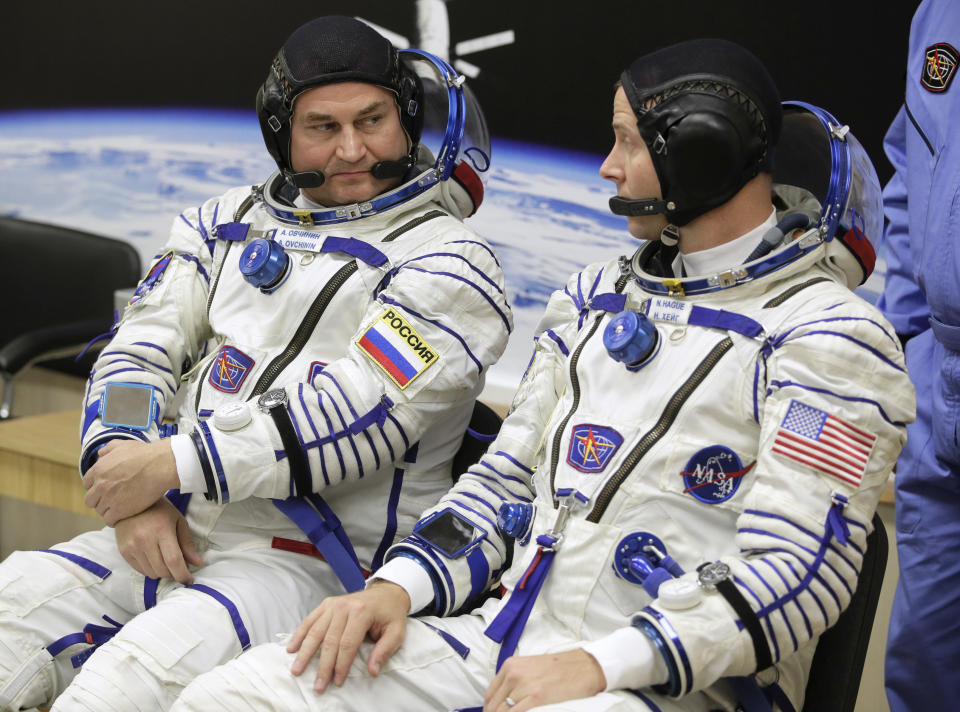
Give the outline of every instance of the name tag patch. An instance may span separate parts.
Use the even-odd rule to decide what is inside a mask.
[[[366,331],[355,344],[375,363],[402,389],[439,360],[439,355],[395,309],[387,309]]]
[[[568,455],[567,462],[577,470],[588,473],[597,473],[602,472],[623,441],[623,437],[613,428],[592,424],[580,424],[573,427]]]
[[[299,250],[313,252],[319,252],[323,244],[325,237],[323,234],[313,231],[285,227],[277,230],[273,239],[286,249]]]
[[[218,390],[229,393],[237,393],[255,363],[253,359],[232,346],[222,346],[210,370],[208,382]]]
[[[667,297],[652,297],[647,304],[647,316],[653,320],[677,324],[687,324],[689,320],[692,307],[690,303]]]

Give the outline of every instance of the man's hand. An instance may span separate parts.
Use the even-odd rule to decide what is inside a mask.
[[[300,675],[319,648],[320,656],[314,688],[319,692],[325,691],[331,680],[338,686],[343,684],[358,649],[367,634],[376,642],[368,661],[368,670],[372,676],[377,676],[382,665],[399,647],[404,639],[410,602],[408,593],[397,584],[381,580],[373,583],[368,589],[347,595],[328,598],[303,620],[291,637],[287,649],[289,653],[298,652],[291,669],[293,675]]]
[[[564,653],[530,656],[515,656],[507,659],[489,686],[484,703],[483,712],[525,712],[533,708],[574,699],[591,697],[604,691],[606,687],[606,679],[600,666],[594,657],[582,649],[575,649]],[[508,706],[507,697],[515,704]]]
[[[116,523],[115,534],[119,550],[124,558],[134,569],[151,578],[171,577],[185,585],[192,584],[193,578],[186,564],[198,566],[203,564],[190,533],[186,520],[164,496],[143,512]]]
[[[118,521],[142,512],[155,502],[168,490],[180,486],[174,456],[168,439],[149,443],[117,439],[109,442],[99,450],[97,461],[84,475],[82,481],[87,493],[84,501],[87,506],[95,509],[108,526],[114,526]]]

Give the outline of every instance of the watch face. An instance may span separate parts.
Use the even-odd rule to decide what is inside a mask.
[[[730,567],[726,564],[722,562],[715,562],[702,567],[699,572],[699,581],[703,586],[711,589],[728,578],[730,574]]]
[[[287,403],[287,397],[286,392],[282,389],[275,389],[268,391],[259,397],[258,404],[262,409],[271,409]]]

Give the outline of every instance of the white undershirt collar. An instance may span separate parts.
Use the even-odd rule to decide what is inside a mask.
[[[776,225],[776,211],[772,210],[767,220],[745,234],[730,241],[714,247],[688,254],[679,253],[673,265],[675,274],[684,274],[688,277],[710,275],[744,263],[746,259],[756,247],[767,230]]]

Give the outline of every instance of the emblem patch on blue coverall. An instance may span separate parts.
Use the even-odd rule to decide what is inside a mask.
[[[755,462],[744,468],[740,459],[731,449],[721,445],[713,445],[698,451],[690,459],[681,475],[684,483],[684,492],[705,503],[714,504],[728,500],[738,491],[743,477],[754,467]]]
[[[947,90],[954,76],[960,56],[957,50],[947,42],[941,42],[930,46],[926,49],[921,77],[921,84],[929,91],[935,93],[941,93]]]
[[[623,438],[618,432],[611,428],[593,424],[582,424],[574,426],[571,436],[567,462],[580,471],[588,473],[597,473],[602,472],[614,454],[622,444]]]
[[[237,393],[254,364],[254,360],[239,350],[231,346],[222,346],[210,370],[209,381],[217,390],[229,393]]]

